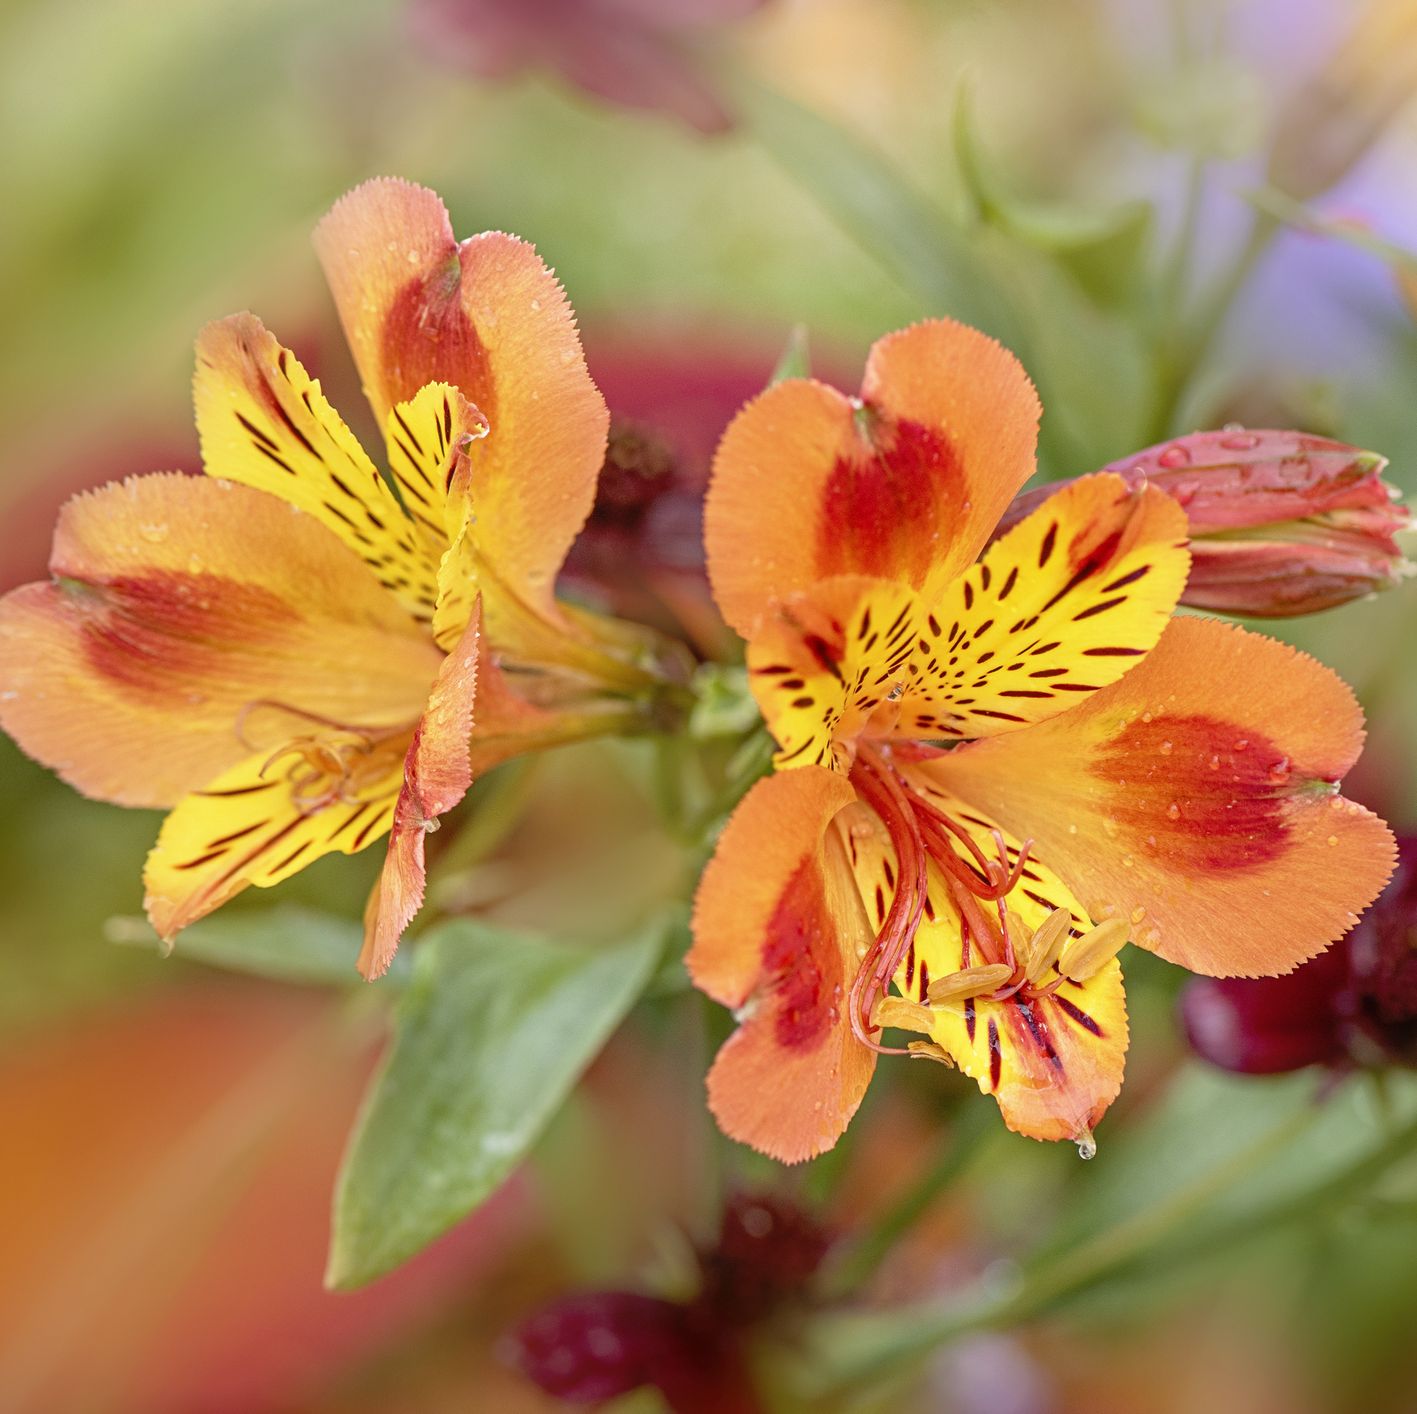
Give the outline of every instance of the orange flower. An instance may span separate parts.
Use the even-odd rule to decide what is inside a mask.
[[[370,902],[361,971],[382,974],[424,893],[424,840],[482,769],[517,752],[625,726],[631,698],[657,680],[631,660],[644,644],[626,628],[573,613],[553,599],[555,574],[592,504],[606,440],[607,411],[586,370],[571,310],[559,285],[529,244],[492,232],[458,243],[436,194],[397,180],[376,180],[345,196],[321,222],[315,240],[372,407],[385,430],[388,476],[382,475],[294,356],[248,313],[212,323],[198,337],[194,403],[207,478],[157,473],[74,498],[61,513],[51,557],[52,582],[26,585],[0,601],[0,722],[24,748],[86,794],[128,805],[171,807],[145,871],[147,913],[165,941],[251,884],[269,887],[333,850],[351,854],[392,831],[384,872]],[[518,668],[516,693],[501,669]]]
[[[872,350],[859,400],[809,380],[776,384],[740,413],[721,442],[705,515],[710,574],[724,616],[746,639],[750,682],[779,748],[776,774],[756,784],[728,824],[700,885],[689,966],[699,988],[738,1011],[740,1025],[709,1074],[710,1103],[726,1133],[789,1162],[830,1149],[856,1110],[876,1063],[885,1027],[918,1034],[905,1051],[957,1065],[997,1098],[1008,1127],[1041,1139],[1073,1139],[1090,1154],[1092,1128],[1119,1091],[1128,1032],[1117,952],[1129,940],[1200,972],[1223,975],[1280,973],[1324,949],[1377,894],[1393,865],[1393,840],[1381,821],[1335,792],[1361,746],[1360,712],[1349,690],[1328,670],[1284,645],[1211,620],[1170,618],[1187,577],[1186,514],[1164,492],[1102,473],[1067,485],[976,559],[1033,467],[1039,403],[1017,360],[982,334],[938,320],[884,338]]]

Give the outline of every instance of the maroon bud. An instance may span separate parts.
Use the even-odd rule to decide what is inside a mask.
[[[1334,1004],[1335,994],[1346,985],[1348,976],[1347,940],[1342,940],[1317,958],[1284,976],[1251,979],[1199,977],[1188,982],[1181,995],[1181,1016],[1188,1042],[1197,1055],[1222,1069],[1245,1074],[1282,1073],[1317,1064],[1339,1064],[1346,1058],[1341,1023]]]
[[[1394,535],[1410,525],[1410,516],[1382,477],[1386,459],[1334,441],[1292,431],[1231,429],[1193,434],[1150,448],[1102,468],[1134,486],[1149,484],[1169,493],[1186,510],[1190,523],[1192,566],[1181,602],[1196,607],[1256,617],[1288,617],[1334,607],[1399,582],[1410,570]],[[1001,533],[1058,490],[1056,483],[1018,496],[1001,521]]]
[[[682,1307],[639,1293],[611,1291],[571,1295],[539,1311],[518,1327],[505,1344],[509,1361],[549,1394],[572,1404],[593,1404],[624,1395],[646,1384],[656,1384],[664,1371],[682,1358],[681,1347],[685,1339]]]
[[[701,1255],[703,1286],[698,1305],[712,1308],[726,1325],[741,1325],[762,1319],[776,1307],[802,1295],[805,1286],[821,1264],[832,1242],[829,1232],[805,1211],[782,1198],[768,1195],[739,1194],[730,1199],[725,1208],[717,1247]]]
[[[1284,1072],[1322,1063],[1335,1069],[1384,1064],[1417,1065],[1417,836],[1399,841],[1399,865],[1385,891],[1349,934],[1325,952],[1285,976],[1251,979],[1198,978],[1187,984],[1181,996],[1181,1018],[1192,1049],[1203,1058],[1227,1070],[1252,1074]]]

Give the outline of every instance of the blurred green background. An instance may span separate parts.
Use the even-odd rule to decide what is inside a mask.
[[[815,367],[850,387],[873,338],[930,313],[984,322],[1018,350],[1045,395],[1044,475],[1077,475],[1168,434],[1231,421],[1312,429],[1386,454],[1394,485],[1417,491],[1417,302],[1395,249],[1417,250],[1417,116],[1401,103],[1417,76],[1417,25],[1405,0],[1380,2],[1397,38],[1354,48],[1347,38],[1368,7],[1343,0],[781,0],[742,20],[670,33],[740,121],[708,138],[669,112],[632,111],[579,90],[546,63],[487,82],[393,0],[11,0],[0,12],[0,165],[6,197],[0,225],[0,419],[0,589],[42,576],[52,516],[69,493],[117,476],[197,463],[189,393],[191,339],[204,321],[248,307],[320,370],[336,404],[364,431],[357,389],[307,237],[336,196],[370,175],[393,172],[438,189],[460,234],[499,227],[531,239],[559,273],[579,314],[592,371],[633,354],[764,382],[795,325],[809,329]],[[549,1250],[565,1280],[631,1284],[678,1211],[670,1199],[591,1258],[567,1244],[554,1193],[488,1258],[363,1318],[359,1340],[321,1335],[263,1382],[224,1384],[236,1357],[213,1347],[184,1382],[157,1379],[164,1307],[107,1346],[93,1335],[102,1312],[148,1264],[104,1226],[102,1196],[114,1171],[140,1193],[207,1112],[250,1077],[270,1038],[245,1033],[247,1014],[299,1029],[319,1002],[110,940],[141,907],[140,869],[158,817],[82,800],[0,741],[0,1010],[10,1091],[50,1097],[14,1119],[28,1147],[10,1202],[37,1201],[61,1167],[73,1206],[50,1214],[68,1248],[27,1252],[30,1311],[76,1309],[28,1351],[29,1409],[550,1408],[491,1362],[495,1334],[547,1288],[523,1273]],[[1399,1411],[1417,1408],[1410,1329],[1417,1316],[1417,1188],[1401,1175],[1171,1277],[1137,1270],[1060,1317],[947,1346],[904,1407],[964,1411]],[[933,1291],[1029,1245],[1143,1206],[1204,1158],[1307,1103],[1320,1080],[1224,1081],[1180,1057],[1172,969],[1143,957],[1128,968],[1134,1039],[1127,1086],[1093,1168],[1002,1134],[973,1157],[901,1292]],[[1417,601],[1403,590],[1277,629],[1353,682],[1370,713],[1370,749],[1347,791],[1403,827],[1417,826]],[[702,1144],[698,1070],[684,1060],[660,1097],[638,1094],[631,1049],[547,1141],[581,1157],[597,1122],[649,1153],[661,1108]],[[1356,1081],[1268,1183],[1319,1178],[1415,1101],[1406,1077],[1390,1077],[1386,1098]],[[904,1165],[919,1165],[966,1085],[915,1069],[898,1082],[907,1119],[879,1118]],[[377,860],[328,859],[280,892],[355,917]],[[226,1028],[250,1046],[179,1104],[173,1077]],[[1314,184],[1271,224],[1262,192],[1285,140]],[[206,1272],[205,1331],[232,1319],[222,1301],[258,1282],[235,1258]],[[339,1133],[301,1171],[316,1178],[302,1222],[318,1250]],[[683,998],[636,1019],[626,1045],[660,1055]],[[325,1304],[316,1266],[292,1275],[294,1324]],[[92,1379],[55,1403],[42,1379],[88,1352]],[[200,1209],[229,1173],[220,1163],[172,1181]],[[1324,145],[1340,122],[1368,136],[1334,175]],[[274,1093],[316,1084],[298,1058],[275,1073]],[[194,1035],[180,1029],[192,997],[221,1017]],[[149,1214],[148,1254],[180,1240]],[[171,1130],[124,1118],[172,1104]],[[260,1224],[246,1263],[281,1240]],[[328,1102],[347,1122],[353,1091]],[[739,1154],[729,1171],[765,1177]]]

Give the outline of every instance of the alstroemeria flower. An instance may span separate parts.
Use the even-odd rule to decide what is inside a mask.
[[[271,886],[331,851],[353,853],[391,833],[386,864],[368,908],[361,971],[381,974],[424,895],[424,837],[467,790],[475,771],[518,751],[603,730],[624,711],[609,689],[644,687],[646,673],[613,651],[633,639],[561,608],[552,595],[557,570],[592,504],[606,440],[607,409],[586,371],[570,305],[531,245],[495,232],[458,243],[436,194],[397,180],[376,180],[345,196],[321,222],[315,240],[367,393],[385,433],[388,475],[382,474],[293,355],[248,313],[210,324],[198,338],[194,399],[206,476],[143,475],[73,499],[58,521],[47,583],[28,584],[0,601],[0,721],[24,749],[86,794],[127,805],[171,808],[145,869],[147,914],[165,941],[249,885]]]
[[[1335,792],[1361,745],[1361,714],[1349,690],[1329,671],[1283,644],[1211,620],[1170,618],[1187,576],[1186,513],[1163,492],[1099,473],[1062,489],[975,560],[1033,467],[1039,403],[1018,361],[987,337],[951,322],[926,322],[875,344],[859,399],[807,380],[776,384],[738,415],[719,448],[705,516],[710,576],[723,614],[746,638],[751,684],[779,748],[776,773],[754,786],[729,822],[700,885],[689,965],[697,985],[740,1015],[708,1078],[711,1106],[727,1133],[789,1162],[831,1147],[860,1103],[888,1027],[918,1033],[908,1051],[955,1064],[996,1097],[1009,1128],[1043,1139],[1074,1139],[1090,1153],[1091,1130],[1120,1088],[1128,1030],[1117,953],[1127,939],[1204,974],[1285,972],[1344,932],[1393,868],[1393,839],[1380,820]]]

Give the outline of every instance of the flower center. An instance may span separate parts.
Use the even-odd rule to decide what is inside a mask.
[[[888,748],[864,746],[850,776],[860,798],[875,812],[888,833],[896,858],[894,894],[874,942],[861,963],[850,992],[849,1015],[855,1038],[879,1053],[902,1054],[901,1049],[882,1047],[874,1037],[885,1025],[930,1034],[933,1008],[978,999],[1001,1002],[1017,996],[1022,1003],[1055,993],[1065,980],[1081,982],[1095,975],[1125,945],[1128,929],[1121,920],[1110,920],[1093,929],[1079,931],[1068,908],[1056,908],[1032,928],[1009,903],[1030,859],[1032,840],[1022,842],[1013,858],[1001,831],[989,829],[995,852],[989,853],[970,830],[925,796],[892,763]],[[932,916],[929,890],[932,864],[960,926],[961,968],[931,979],[921,963],[918,1001],[890,995],[890,985],[904,965],[909,981],[915,978],[914,942],[923,916]],[[924,1043],[911,1043],[911,1054]]]
[[[250,739],[253,713],[267,711],[292,717],[318,729],[290,735],[270,753],[258,772],[263,778],[273,774],[285,777],[293,805],[303,816],[312,816],[334,804],[358,804],[384,787],[396,754],[400,754],[412,727],[366,727],[342,723],[285,703],[262,699],[248,703],[237,722],[237,734],[243,744],[254,751],[262,749]],[[281,736],[289,731],[289,722],[281,722]]]

